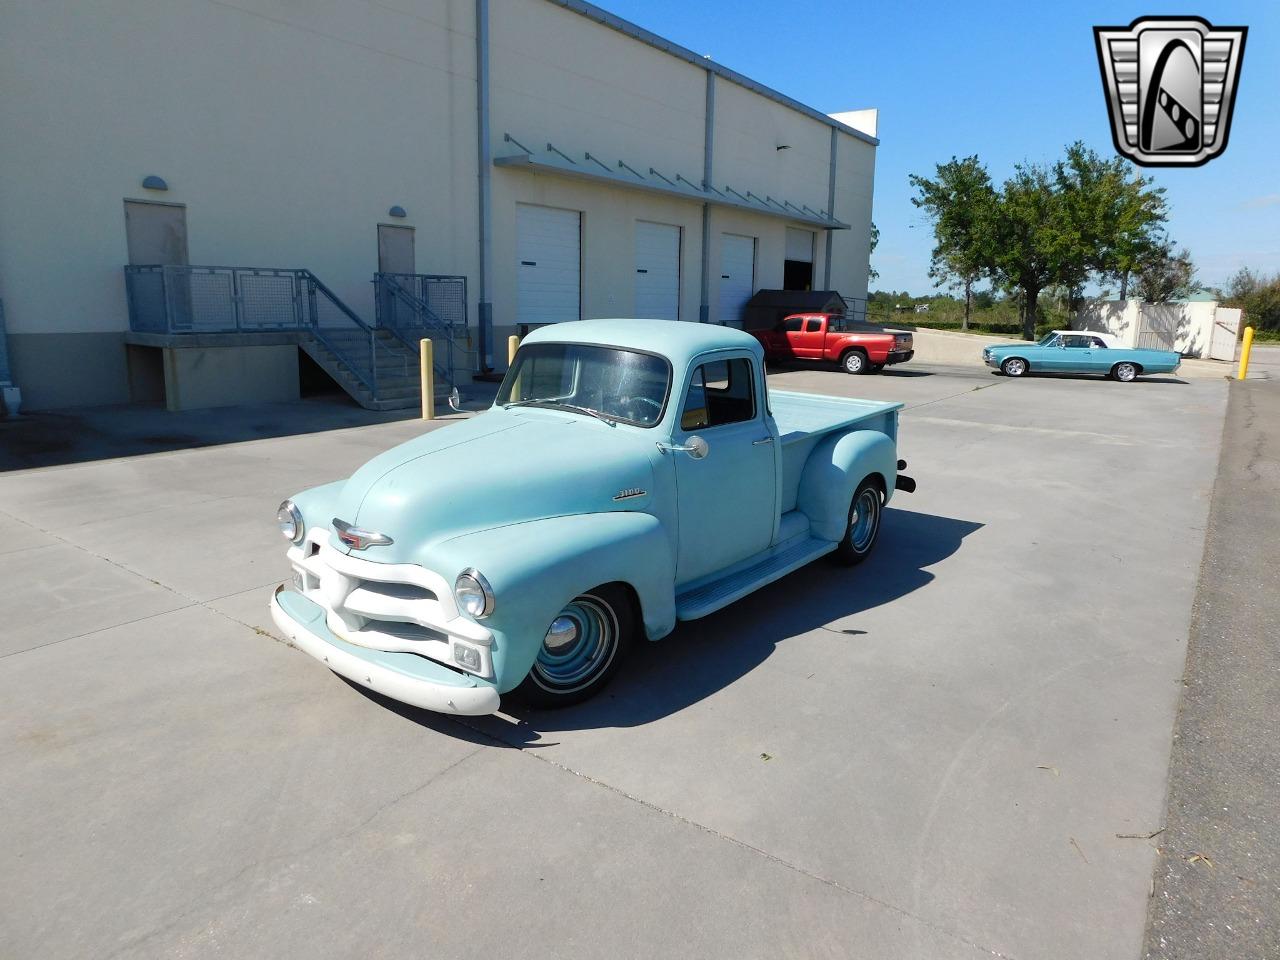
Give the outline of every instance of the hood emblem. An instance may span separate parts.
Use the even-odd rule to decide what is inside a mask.
[[[389,545],[393,543],[392,538],[381,533],[361,529],[353,526],[335,517],[332,521],[333,527],[340,541],[355,550],[362,550],[370,546]]]
[[[613,497],[613,501],[619,501],[646,496],[647,491],[639,488],[626,488]]]

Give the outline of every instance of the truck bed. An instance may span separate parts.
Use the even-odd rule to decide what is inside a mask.
[[[780,435],[782,467],[779,508],[783,514],[795,509],[798,485],[801,473],[810,453],[822,438],[834,432],[852,429],[877,430],[884,433],[896,442],[898,412],[904,405],[899,403],[829,397],[771,390],[769,395],[771,410]]]
[[[839,398],[770,390],[771,409],[783,446],[801,441],[807,437],[818,437],[839,429],[845,429],[865,421],[878,421],[864,424],[868,429],[880,429],[894,437],[897,418],[890,415],[903,407],[901,403]]]

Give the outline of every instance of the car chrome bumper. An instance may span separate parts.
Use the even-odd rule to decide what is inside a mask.
[[[401,702],[438,712],[459,715],[486,715],[498,710],[500,698],[495,687],[411,653],[388,653],[369,650],[340,640],[326,626],[324,608],[281,585],[271,596],[270,609],[274,623],[290,642],[348,680]]]

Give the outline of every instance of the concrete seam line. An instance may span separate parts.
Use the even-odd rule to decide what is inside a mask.
[[[276,579],[262,585],[257,585],[205,600],[192,597],[175,588],[154,579],[112,559],[71,541],[54,532],[32,524],[0,509],[0,515],[24,524],[59,541],[64,544],[105,562],[128,574],[145,580],[186,601],[182,606],[122,623],[102,627],[77,635],[0,656],[1,659],[70,640],[78,639],[119,627],[198,606],[222,618],[282,642],[283,640],[255,625],[247,623],[215,608],[211,604],[225,598],[255,589],[264,589],[281,581]]]
[[[452,721],[492,741],[495,745],[512,749],[588,783],[638,804],[649,810],[749,851],[802,876],[884,908],[915,921],[929,929],[1001,960],[1017,960],[1013,956],[983,945],[895,904],[810,871],[785,859],[737,838],[627,792],[619,788],[546,757],[504,740],[457,717],[449,716]]]

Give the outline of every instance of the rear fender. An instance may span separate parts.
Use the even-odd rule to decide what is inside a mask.
[[[870,474],[880,477],[887,503],[895,488],[897,473],[896,445],[888,436],[876,430],[855,430],[826,438],[814,448],[804,466],[798,489],[797,506],[809,519],[813,536],[830,541],[838,541],[844,536],[852,495],[858,484]]]
[[[429,548],[422,562],[451,580],[467,567],[474,567],[490,582],[495,598],[494,612],[483,624],[495,632],[493,656],[498,689],[504,692],[516,686],[528,672],[551,622],[567,602],[597,585],[620,582],[634,588],[646,636],[654,640],[670,632],[675,623],[674,562],[669,539],[654,515],[637,512],[613,512],[545,518],[464,535]]]

